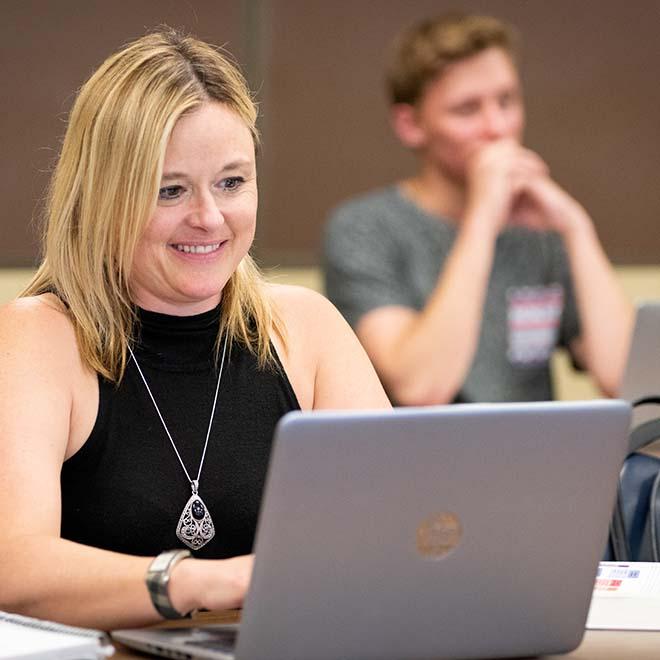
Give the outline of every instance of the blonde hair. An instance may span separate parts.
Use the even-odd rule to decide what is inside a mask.
[[[241,74],[223,50],[165,27],[132,42],[107,59],[81,88],[70,114],[66,135],[48,192],[42,264],[21,296],[54,293],[63,301],[73,322],[83,362],[106,378],[118,383],[126,366],[128,344],[134,337],[137,317],[130,293],[130,276],[137,242],[155,209],[166,147],[175,123],[184,114],[211,100],[222,103],[237,114],[251,131],[257,149],[256,108]],[[227,332],[230,341],[238,340],[255,353],[262,367],[273,360],[269,334],[272,327],[284,339],[283,329],[264,290],[264,280],[251,257],[246,255],[223,289],[222,311],[218,333]]]
[[[493,17],[486,16],[452,13],[417,23],[402,31],[393,43],[386,72],[386,87],[392,104],[403,103],[414,105],[419,101],[429,83],[438,78],[450,64],[481,52],[492,47],[501,48],[514,59],[517,52],[517,35],[512,27]]]

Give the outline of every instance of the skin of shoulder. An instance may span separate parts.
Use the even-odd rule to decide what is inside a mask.
[[[79,361],[74,329],[64,306],[52,293],[43,295],[16,299],[0,308],[0,336],[3,348],[3,358],[10,359],[15,358],[27,367],[37,367],[35,373],[48,370],[62,361],[70,362],[72,355]]]
[[[391,406],[365,352],[351,329],[332,303],[319,293],[300,286],[269,284],[268,290],[277,313],[282,321],[286,332],[286,351],[278,337],[272,337],[302,409],[339,408],[379,408]]]
[[[43,419],[45,429],[58,429],[57,442],[63,442],[63,459],[73,453],[82,443],[91,429],[92,419],[84,420],[83,403],[89,404],[87,417],[95,416],[98,393],[95,387],[96,376],[84,366],[80,357],[73,325],[65,307],[57,297],[51,294],[16,299],[0,308],[0,341],[3,365],[0,375],[0,402],[0,420],[13,409],[19,424],[22,415],[37,421],[47,409],[56,416],[54,420]],[[55,435],[51,433],[51,440],[56,441]],[[75,436],[84,434],[81,440]]]
[[[60,519],[59,474],[66,455],[70,436],[76,370],[79,363],[72,324],[51,295],[16,300],[0,309],[0,339],[2,367],[0,371],[0,463],[5,474],[0,482],[0,514],[14,537],[42,533],[58,536]],[[15,505],[16,493],[21,493],[20,515]]]

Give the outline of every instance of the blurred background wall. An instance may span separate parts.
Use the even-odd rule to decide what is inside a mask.
[[[181,27],[208,41],[224,45],[238,58],[260,103],[263,149],[260,159],[260,218],[255,253],[265,266],[315,266],[318,262],[320,235],[328,210],[341,199],[408,174],[413,162],[390,134],[382,82],[383,61],[388,44],[400,27],[421,17],[453,9],[491,13],[516,25],[523,38],[522,66],[528,113],[527,143],[545,158],[556,178],[588,208],[595,220],[608,254],[619,265],[660,263],[660,234],[654,226],[660,215],[658,175],[660,168],[660,50],[657,37],[660,26],[660,0],[553,0],[495,0],[451,2],[440,0],[140,0],[3,0],[0,30],[0,73],[3,84],[1,121],[0,194],[3,201],[0,225],[0,267],[32,267],[38,258],[39,207],[76,90],[105,57],[122,44],[161,23]]]

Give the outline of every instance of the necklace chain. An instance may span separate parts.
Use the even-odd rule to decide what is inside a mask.
[[[164,429],[185,474],[192,487],[193,494],[197,494],[199,482],[204,462],[213,422],[224,365],[227,346],[228,332],[223,343],[223,349],[220,366],[211,413],[208,426],[203,450],[196,479],[192,479],[185,465],[167,426],[141,368],[130,345],[128,345],[128,350],[148,393]]]

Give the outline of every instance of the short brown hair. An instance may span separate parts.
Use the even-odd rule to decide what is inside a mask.
[[[487,16],[452,13],[419,22],[402,31],[393,43],[386,73],[386,82],[391,103],[405,103],[413,105],[420,99],[428,83],[437,78],[449,64],[466,58],[492,47],[502,48],[514,58],[516,54],[518,39],[515,30],[510,26],[496,18]]]

